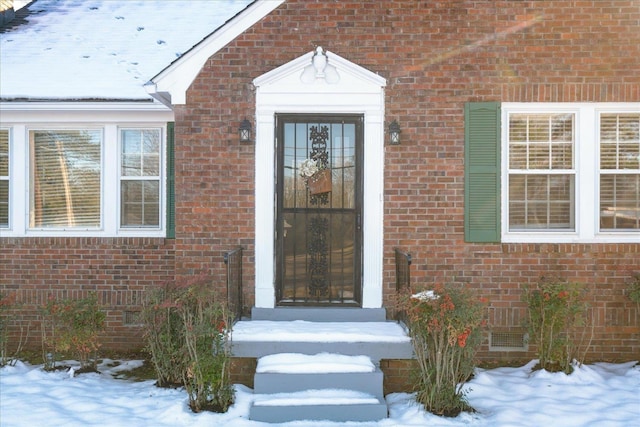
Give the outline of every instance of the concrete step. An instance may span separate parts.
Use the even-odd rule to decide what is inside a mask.
[[[397,322],[321,322],[295,321],[267,321],[251,320],[237,322],[234,326],[232,336],[232,354],[236,357],[252,357],[257,358],[272,354],[283,353],[292,353],[315,354],[325,352],[349,355],[367,355],[376,363],[382,359],[413,359],[413,350],[410,339],[405,329]]]
[[[299,392],[309,389],[340,389],[351,390],[369,394],[383,400],[383,374],[367,356],[348,356],[336,354],[321,353],[316,355],[290,354],[283,354],[267,356],[259,359],[254,378],[254,394],[270,394]]]
[[[333,389],[323,390],[312,390],[300,392],[264,395],[257,395],[250,409],[249,416],[250,420],[273,423],[281,423],[298,420],[324,420],[338,422],[352,421],[356,422],[377,421],[388,417],[388,411],[386,403],[381,399],[369,394],[348,390]]]
[[[363,392],[382,398],[383,374],[379,369],[377,371],[369,373],[313,374],[290,374],[268,373],[256,373],[254,377],[254,393],[260,394],[273,393],[287,393],[307,390],[311,387],[314,389],[345,389]]]

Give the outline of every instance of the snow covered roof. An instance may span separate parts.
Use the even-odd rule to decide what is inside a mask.
[[[201,42],[250,5],[253,0],[39,0],[27,6],[29,12],[25,22],[11,27],[0,33],[0,99],[4,101],[17,100],[48,100],[55,101],[84,100],[152,100],[143,85]]]

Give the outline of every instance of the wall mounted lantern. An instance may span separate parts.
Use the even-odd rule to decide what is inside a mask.
[[[389,138],[389,144],[392,145],[400,145],[400,136],[401,130],[399,125],[395,119],[394,121],[392,121],[388,128]]]
[[[241,123],[238,130],[239,130],[239,134],[240,142],[245,143],[251,142],[251,138],[252,128],[251,124],[248,119],[244,119]]]

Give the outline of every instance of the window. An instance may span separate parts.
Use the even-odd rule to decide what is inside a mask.
[[[120,221],[122,227],[160,227],[160,175],[161,171],[160,162],[161,144],[160,133],[159,129],[122,129],[121,135]]]
[[[640,242],[640,103],[512,103],[480,102],[465,104],[465,240],[469,242],[633,242]]]
[[[101,166],[102,134],[101,130],[38,130],[29,132],[30,154],[30,228],[98,228],[101,224]]]
[[[0,129],[0,228],[7,228],[9,224],[9,131],[5,129]]]
[[[69,127],[56,123],[40,124],[12,123],[0,130],[0,237],[40,236],[143,237],[157,237],[174,238],[175,216],[173,178],[173,123],[158,121],[144,122],[106,123]]]
[[[573,152],[575,143],[574,132],[575,114],[518,114],[509,114],[508,123],[508,152],[509,230],[574,230],[574,183],[575,177]]]
[[[640,230],[640,114],[626,114],[606,113],[601,115],[600,122],[600,230]]]

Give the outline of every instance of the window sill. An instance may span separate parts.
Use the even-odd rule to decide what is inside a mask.
[[[594,236],[582,236],[577,233],[561,233],[563,232],[553,233],[544,232],[542,233],[513,233],[503,234],[501,237],[501,243],[565,243],[588,244],[626,243],[640,244],[640,232],[632,233],[628,232],[600,233]]]

